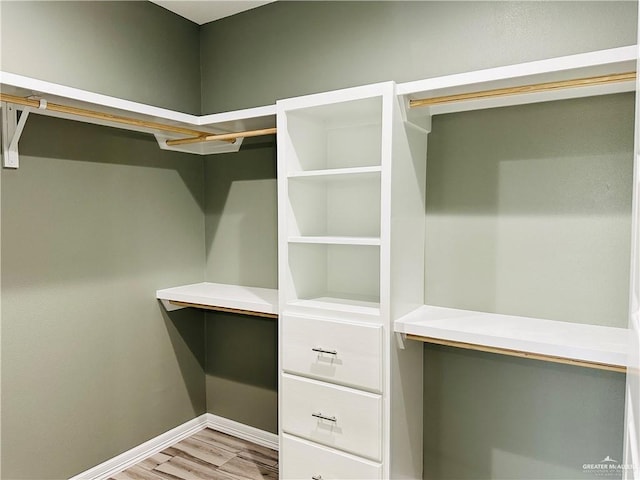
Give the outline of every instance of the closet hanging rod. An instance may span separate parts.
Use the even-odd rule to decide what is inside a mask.
[[[247,131],[233,133],[219,134],[210,134],[206,136],[199,136],[181,139],[167,140],[166,143],[169,146],[175,146],[202,142],[217,141],[235,141],[235,139],[242,137],[244,138],[269,135],[278,133],[276,127]]]
[[[425,337],[420,335],[407,334],[406,339],[413,340],[434,344],[464,349],[484,352],[504,355],[563,364],[624,373],[627,373],[627,367],[620,365],[614,365],[585,360],[581,360],[555,356],[546,354],[536,353],[491,346],[474,344],[463,342],[429,337]]]
[[[627,72],[623,73],[613,74],[592,77],[534,84],[512,87],[493,89],[481,91],[441,96],[430,98],[414,99],[409,101],[409,107],[413,108],[429,106],[468,100],[485,99],[512,95],[545,92],[568,88],[582,87],[607,84],[635,80],[636,76],[636,72]]]
[[[168,125],[160,123],[116,115],[75,107],[68,106],[22,97],[5,94],[0,93],[0,101],[19,105],[61,113],[107,121],[127,125],[149,128],[156,130],[181,134],[200,137],[206,137],[211,135],[211,133],[178,126]],[[225,140],[233,143],[235,140]]]

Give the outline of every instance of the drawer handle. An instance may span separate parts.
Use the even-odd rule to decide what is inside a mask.
[[[317,348],[312,348],[312,351],[319,353],[325,354],[336,355],[338,354],[338,352],[334,350],[327,350],[320,347],[315,347]]]
[[[312,417],[318,418],[319,419],[328,421],[336,423],[337,421],[336,417],[334,416],[330,417],[326,416],[319,412],[317,413],[312,413]]]
[[[310,478],[313,480],[323,480],[322,476],[320,475],[315,475]]]

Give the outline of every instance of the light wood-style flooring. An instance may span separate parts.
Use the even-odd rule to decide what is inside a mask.
[[[109,480],[191,480],[195,479],[226,480],[259,480],[263,479],[278,480],[278,453],[268,448],[207,428],[114,476]]]

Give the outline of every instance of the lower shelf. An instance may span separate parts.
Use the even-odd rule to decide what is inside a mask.
[[[271,289],[204,282],[194,284],[158,290],[155,297],[162,301],[168,311],[180,308],[191,307],[210,310],[225,311],[274,318],[278,317],[278,293],[277,289]]]
[[[326,296],[306,299],[299,299],[288,302],[286,307],[300,307],[304,309],[321,310],[328,310],[338,312],[370,316],[380,316],[380,303],[373,301],[355,300],[344,298],[332,297]]]
[[[498,353],[616,371],[625,373],[628,360],[629,336],[629,329],[573,323],[438,307],[425,305],[395,321],[394,332],[406,334],[407,338],[426,342]]]

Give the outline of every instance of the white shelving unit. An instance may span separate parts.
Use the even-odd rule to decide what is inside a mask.
[[[396,97],[393,82],[285,100],[278,103],[279,260],[281,373],[280,388],[281,473],[283,478],[419,478],[421,470],[422,440],[416,424],[407,425],[400,419],[409,411],[417,423],[421,417],[421,367],[410,371],[407,384],[398,386],[392,377],[398,370],[398,360],[421,360],[422,349],[416,346],[400,353],[396,348],[391,322],[392,314],[405,310],[401,296],[415,305],[421,300],[423,264],[414,258],[406,263],[402,260],[424,249],[424,210],[423,205],[424,175],[416,182],[416,167],[423,172],[426,159],[426,132],[405,122],[403,109]],[[392,275],[418,280],[417,289],[392,295]],[[411,235],[390,237],[394,224]],[[394,257],[403,266],[393,269]]]
[[[274,289],[241,286],[206,282],[158,290],[155,297],[162,301],[167,311],[190,307],[209,310],[228,311],[236,313],[244,313],[252,315],[276,318],[278,314],[278,292]]]
[[[595,357],[622,368],[626,365],[627,345],[626,330],[545,320],[456,310],[424,306],[397,320],[396,331],[403,334],[472,343],[478,346],[496,346],[507,349],[522,347],[523,352],[538,353],[549,350],[551,355],[557,355],[568,359],[582,360],[581,355],[573,352],[584,350],[574,342],[583,342],[585,350],[609,352],[604,358]],[[398,86],[398,92],[403,95],[407,103],[420,99],[485,91],[494,89],[515,88],[525,85],[585,78],[636,71],[637,46],[630,46],[588,53],[407,83]],[[635,90],[635,79],[618,82],[568,88],[560,88],[539,92],[471,98],[411,109],[410,117],[429,119],[436,114],[455,112],[623,92]],[[518,342],[521,337],[517,328],[526,329],[532,335],[529,347]]]
[[[637,404],[639,399],[637,373],[638,345],[637,322],[634,330],[634,315],[637,319],[638,237],[638,175],[640,160],[636,153],[634,160],[634,207],[631,220],[634,233],[630,258],[632,271],[629,329],[474,311],[419,304],[395,320],[395,330],[402,338],[504,354],[624,372],[631,368],[628,381],[627,419],[625,464],[637,463]],[[408,116],[417,123],[429,126],[432,115],[626,92],[636,90],[637,46],[618,48],[406,83],[398,86],[398,93],[402,95],[407,105],[414,105]],[[638,143],[638,124],[636,119],[636,152]],[[629,478],[637,478],[637,473],[630,472]]]
[[[381,98],[375,88],[363,87],[364,94],[356,95],[343,90],[344,100],[325,102],[326,94],[283,101],[278,127],[287,134],[279,136],[279,152],[285,152],[286,161],[279,163],[280,229],[282,265],[287,265],[280,280],[287,282],[288,288],[282,289],[281,307],[303,311],[324,310],[375,316],[380,314],[380,280],[382,137],[383,122]],[[376,96],[367,95],[375,90]]]
[[[28,113],[33,113],[68,119],[151,134],[155,136],[160,148],[202,155],[220,153],[237,152],[240,148],[243,139],[239,138],[233,142],[223,141],[213,141],[171,146],[167,145],[166,141],[188,138],[190,134],[160,130],[145,124],[150,122],[212,134],[221,134],[263,129],[275,127],[275,105],[202,116],[193,115],[139,103],[6,72],[0,72],[0,92],[4,95],[39,100],[41,109],[17,105],[2,101],[4,125],[16,125],[16,111]],[[14,133],[12,128],[11,132],[5,131],[5,153],[11,141]],[[15,159],[15,165],[8,165],[9,154],[5,154],[4,166],[17,168],[17,153],[10,158]],[[78,116],[75,112],[79,109],[99,114]],[[115,117],[125,117],[133,122],[127,123],[115,121]],[[63,111],[49,109],[54,105],[60,105],[64,107]],[[20,131],[14,144],[16,153]]]
[[[629,329],[618,328],[424,305],[426,136],[432,115],[633,91],[638,48],[631,46],[407,83],[395,87],[371,86],[278,101],[279,199],[279,276],[281,323],[281,404],[282,471],[305,477],[324,476],[321,466],[294,458],[294,452],[304,452],[310,459],[317,455],[351,456],[342,473],[332,471],[333,478],[351,478],[359,468],[379,467],[377,478],[421,478],[422,345],[418,342],[393,340],[394,333],[403,338],[624,372],[627,366],[630,345]],[[382,441],[381,454],[353,449],[354,438],[333,438],[345,423],[331,411],[354,409],[362,386],[352,393],[348,363],[330,337],[358,341],[357,328],[379,326],[383,346],[378,357],[383,373],[380,397],[383,420],[379,431],[368,434]],[[289,407],[293,405],[313,405],[322,415],[320,419],[306,418],[306,413]],[[317,346],[318,355],[302,356],[299,343]],[[349,333],[338,333],[337,324],[350,327]],[[377,425],[378,417],[369,419],[369,426]]]

